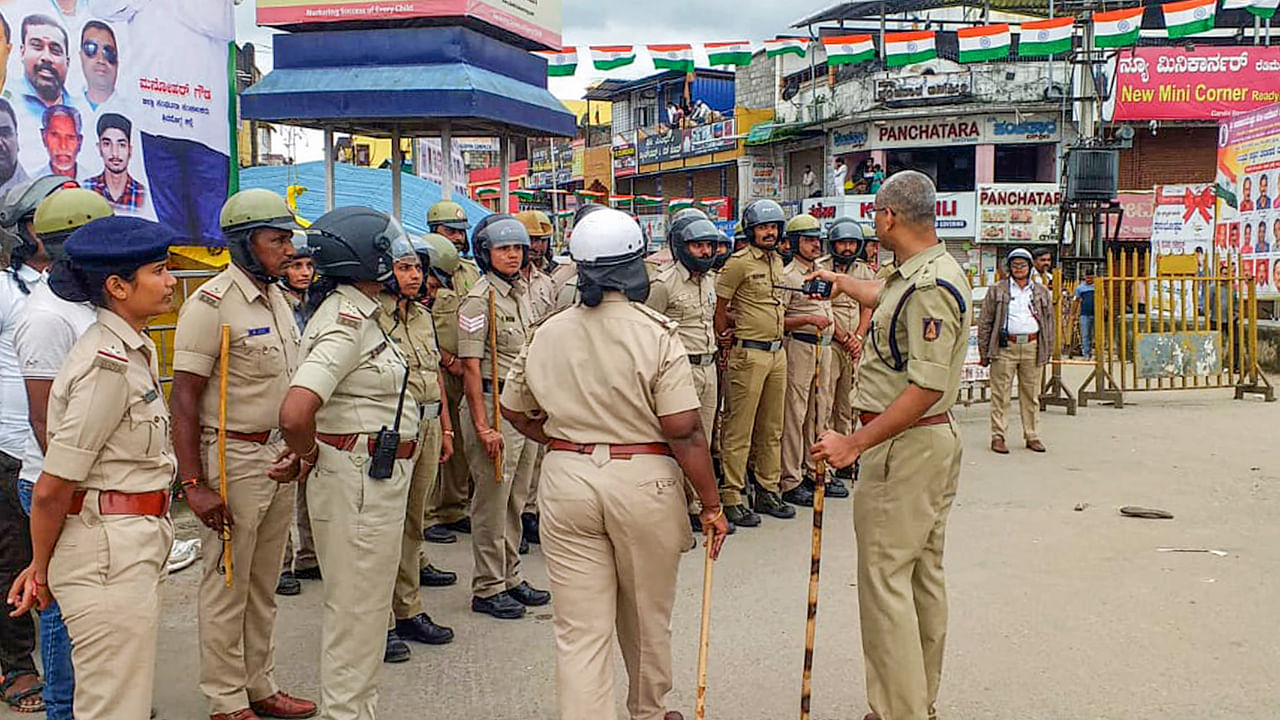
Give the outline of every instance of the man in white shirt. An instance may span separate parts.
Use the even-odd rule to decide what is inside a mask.
[[[1007,428],[1005,416],[1009,408],[1013,379],[1017,375],[1022,426],[1027,448],[1035,452],[1045,452],[1045,447],[1039,436],[1039,388],[1040,370],[1048,361],[1054,338],[1052,300],[1048,288],[1031,281],[1032,255],[1022,247],[1010,251],[1006,261],[1009,277],[991,288],[984,301],[979,322],[978,345],[982,366],[990,366],[992,450],[1001,455],[1009,452],[1005,439]]]
[[[837,196],[843,196],[845,193],[845,186],[848,170],[843,158],[837,157],[834,162],[833,177],[833,190],[832,195]]]

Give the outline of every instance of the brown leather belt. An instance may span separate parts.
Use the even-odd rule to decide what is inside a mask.
[[[674,454],[669,445],[665,443],[646,443],[644,444],[621,444],[609,445],[609,454],[611,459],[618,460],[630,459],[636,455],[654,455],[674,457]],[[548,450],[570,452],[587,455],[591,454],[596,450],[597,444],[580,444],[558,439],[551,439],[547,446]]]
[[[349,452],[354,449],[361,435],[357,434],[343,435],[335,435],[323,433],[316,433],[317,440],[344,452]],[[417,439],[400,443],[397,449],[396,459],[410,459],[417,450]],[[376,448],[376,440],[370,436],[367,441],[368,454],[372,455]]]
[[[168,513],[171,497],[168,489],[138,493],[128,493],[116,491],[98,491],[98,501],[99,515],[110,515],[164,516]],[[81,490],[73,493],[71,504],[68,510],[69,516],[81,513],[88,491]]]
[[[950,414],[945,412],[921,418],[909,427],[916,427],[946,424],[950,422]],[[880,413],[863,412],[859,414],[859,420],[862,425],[867,425],[880,415]]]
[[[1009,341],[1015,344],[1024,344],[1037,341],[1038,337],[1038,333],[1032,333],[1028,334],[1006,334]]]
[[[229,438],[261,445],[265,445],[269,440],[271,436],[271,431],[264,431],[256,433],[249,433],[227,430],[225,435]]]

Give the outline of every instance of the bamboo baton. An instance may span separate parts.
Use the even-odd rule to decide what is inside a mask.
[[[710,611],[712,595],[714,561],[712,555],[712,542],[714,534],[711,526],[704,527],[706,548],[700,630],[699,651],[697,665],[697,690],[695,710],[695,720],[705,720],[705,704],[707,666],[709,647]]]
[[[489,336],[491,367],[491,382],[493,397],[493,417],[492,424],[495,431],[501,432],[501,424],[497,344],[497,328],[498,318],[496,312],[496,291],[491,285],[489,291]],[[494,457],[495,479],[499,484],[503,481],[503,460],[504,448]]]
[[[219,395],[218,444],[219,493],[223,506],[227,508],[227,478],[226,455],[227,397],[230,333],[230,325],[223,323],[221,328]],[[233,584],[232,542],[230,529],[224,522],[221,532],[226,585],[229,589]]]
[[[800,710],[800,720],[809,720],[810,716],[811,684],[819,588],[826,465],[825,460],[819,458],[815,463],[815,485],[813,505],[813,529],[810,576],[809,582]],[[811,390],[811,396],[816,404],[817,393],[819,392],[820,352],[815,360],[815,367]],[[814,438],[818,435],[820,419],[815,411],[814,428]]]

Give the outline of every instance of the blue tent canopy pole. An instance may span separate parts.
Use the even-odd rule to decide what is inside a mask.
[[[402,186],[403,164],[403,153],[401,145],[401,131],[399,126],[393,126],[392,131],[391,147],[392,193],[392,215],[398,223],[402,221]]]
[[[500,137],[500,201],[498,212],[505,213],[510,211],[510,182],[509,178],[510,150],[510,139],[508,133],[502,133]]]
[[[441,124],[441,138],[442,164],[440,174],[443,200],[452,200],[453,180],[452,153],[452,130],[450,122],[446,121]]]
[[[334,134],[333,125],[325,125],[323,132],[324,136],[323,145],[324,159],[325,207],[326,212],[332,211],[335,207],[336,190],[335,173],[335,161],[333,148],[334,144]]]

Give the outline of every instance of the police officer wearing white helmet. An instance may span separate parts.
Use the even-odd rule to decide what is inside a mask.
[[[548,444],[540,490],[542,546],[556,599],[554,608],[557,660],[557,694],[560,720],[609,720],[615,716],[612,639],[616,634],[630,680],[627,707],[633,720],[678,719],[681,714],[665,709],[665,698],[672,686],[671,620],[679,558],[691,544],[681,477],[688,475],[702,503],[701,524],[712,532],[713,551],[717,553],[729,529],[718,496],[686,348],[679,338],[677,324],[643,304],[650,287],[643,259],[645,244],[640,228],[626,213],[604,208],[583,219],[570,238],[570,252],[578,268],[581,302],[543,321],[512,367],[502,394],[503,417],[533,441]],[[566,384],[564,368],[593,368]]]

